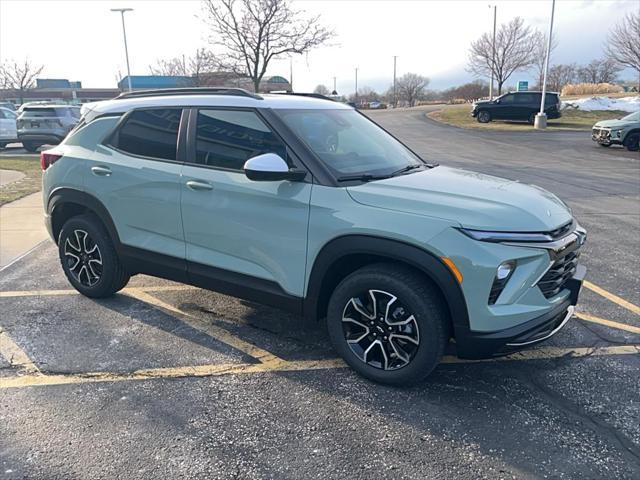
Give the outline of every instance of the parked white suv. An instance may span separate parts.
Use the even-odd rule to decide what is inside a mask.
[[[13,111],[7,108],[0,107],[0,148],[4,148],[7,144],[17,142],[17,114]]]

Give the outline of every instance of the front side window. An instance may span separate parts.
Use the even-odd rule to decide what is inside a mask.
[[[419,158],[390,135],[364,116],[352,109],[297,109],[274,111],[333,172],[338,177],[364,174],[379,175],[389,175],[408,167],[417,167],[425,165]]]
[[[124,152],[136,155],[167,160],[176,160],[178,133],[182,110],[178,108],[171,108],[167,109],[159,109],[137,110],[128,115],[124,123],[118,131],[113,146]]]
[[[286,160],[286,147],[254,111],[202,109],[198,111],[197,122],[196,159],[197,163],[223,169],[242,170],[245,162],[252,157],[265,153],[276,153]]]
[[[506,104],[510,104],[514,102],[514,95],[510,94],[508,94],[501,97],[500,98],[500,103]]]

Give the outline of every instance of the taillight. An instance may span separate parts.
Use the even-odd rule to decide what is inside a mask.
[[[63,156],[62,154],[55,153],[51,151],[41,151],[40,154],[40,161],[41,167],[43,171],[45,170]]]

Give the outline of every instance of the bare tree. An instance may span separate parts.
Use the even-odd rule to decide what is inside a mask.
[[[36,78],[42,71],[44,67],[32,64],[29,59],[25,59],[22,63],[14,60],[8,61],[0,66],[0,84],[3,88],[14,90],[18,92],[21,104],[24,103],[24,95],[27,90],[34,88]]]
[[[417,100],[421,98],[423,93],[430,81],[428,78],[414,73],[407,73],[397,79],[397,89],[399,98],[407,102],[410,106],[414,106]]]
[[[320,84],[316,86],[313,93],[314,93],[322,95],[328,95],[331,93],[328,87],[322,84]]]
[[[524,25],[524,20],[517,16],[507,24],[501,25],[496,34],[495,49],[495,63],[492,59],[493,51],[491,34],[485,33],[478,39],[471,44],[469,58],[468,71],[484,77],[489,77],[492,71],[498,85],[498,94],[501,94],[503,85],[515,71],[527,69],[535,64],[537,47],[540,41],[536,41],[538,32]]]
[[[545,57],[546,57],[547,43],[548,35],[537,31],[532,35],[536,44],[535,58],[533,66],[537,76],[537,84],[541,89],[544,79]],[[558,44],[556,36],[552,35],[549,66],[551,66],[551,58],[554,51]]]
[[[605,46],[605,51],[609,57],[616,61],[620,66],[632,68],[638,72],[639,78],[639,91],[640,89],[640,13],[629,13],[625,18],[610,31]]]
[[[577,66],[574,64],[560,64],[552,66],[549,70],[547,82],[549,90],[553,91],[560,92],[565,85],[573,83],[575,80],[577,72]]]
[[[611,59],[596,59],[578,69],[578,79],[583,82],[588,83],[611,83],[615,81],[617,76],[621,69],[615,60]]]
[[[460,99],[471,101],[486,97],[489,95],[489,87],[487,83],[480,81],[475,81],[457,87],[453,87],[442,92],[441,97],[448,101]]]
[[[223,48],[218,62],[221,69],[248,76],[253,82],[255,92],[259,91],[260,83],[272,59],[295,54],[303,54],[313,48],[323,44],[333,37],[334,33],[321,26],[318,17],[303,18],[301,12],[292,9],[288,0],[204,0],[205,20],[212,30],[211,44]]]
[[[201,48],[192,56],[187,57],[183,56],[157,60],[156,65],[149,65],[149,70],[152,75],[181,76],[188,76],[192,79],[190,83],[196,86],[200,86],[206,83],[207,74],[211,72],[215,67],[215,60],[213,54],[208,50]]]

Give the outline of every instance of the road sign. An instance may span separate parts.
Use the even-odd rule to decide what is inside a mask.
[[[528,81],[519,81],[517,85],[517,91],[527,91],[528,89]]]

